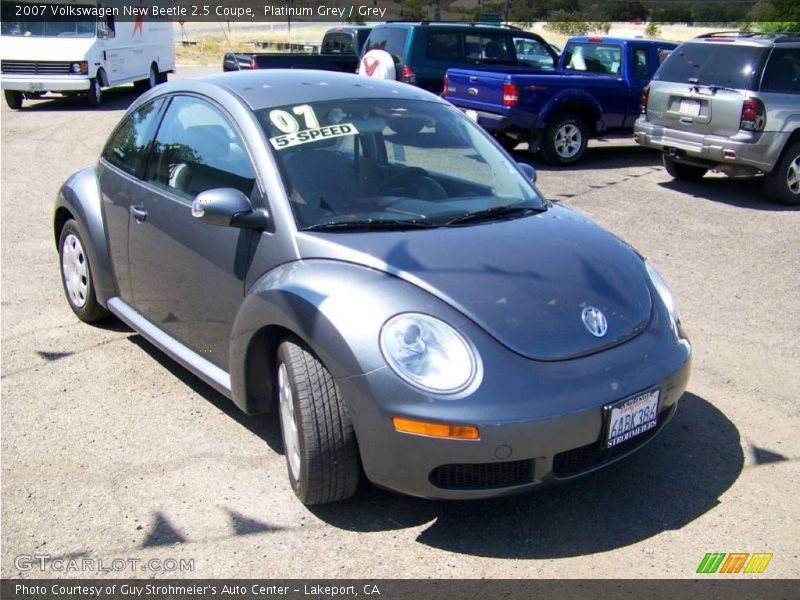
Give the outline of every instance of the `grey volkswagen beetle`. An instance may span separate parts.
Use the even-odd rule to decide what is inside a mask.
[[[691,350],[668,288],[655,270],[631,247],[577,213],[544,200],[533,184],[533,168],[515,163],[489,136],[444,100],[412,86],[337,73],[294,70],[233,73],[161,85],[136,101],[111,135],[97,164],[77,172],[61,188],[55,205],[54,228],[66,297],[77,317],[90,323],[113,314],[250,414],[276,410],[281,422],[289,480],[300,501],[310,504],[342,500],[354,494],[362,474],[377,485],[411,495],[445,499],[481,498],[519,492],[586,474],[641,447],[671,419],[688,382]]]

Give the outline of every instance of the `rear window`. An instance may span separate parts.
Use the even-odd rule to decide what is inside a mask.
[[[564,67],[569,70],[614,75],[618,74],[621,66],[622,56],[621,46],[615,44],[585,43],[570,43],[565,50]]]
[[[366,50],[379,49],[385,50],[391,55],[402,58],[404,51],[408,34],[408,30],[404,28],[382,27],[384,28],[377,28],[372,30],[367,42]]]
[[[680,46],[669,55],[655,74],[654,79],[679,83],[694,83],[747,90],[754,90],[759,80],[769,48],[735,44],[686,43]]]

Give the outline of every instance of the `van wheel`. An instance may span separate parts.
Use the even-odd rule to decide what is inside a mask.
[[[298,340],[290,338],[279,346],[277,358],[277,384],[280,419],[289,479],[295,493],[304,504],[309,505],[333,502],[349,498],[355,493],[361,475],[356,440],[348,412],[330,373],[318,359]]]
[[[87,103],[89,107],[97,107],[101,104],[102,94],[101,87],[100,74],[98,71],[97,77],[90,79],[90,87],[87,96]]]
[[[669,175],[678,180],[687,181],[698,181],[707,173],[707,169],[677,162],[665,154],[663,156],[663,163],[665,168]]]
[[[5,101],[9,108],[14,110],[18,110],[22,107],[23,103],[24,97],[22,93],[18,91],[9,90],[5,90],[4,93]]]
[[[70,219],[64,224],[59,239],[59,248],[60,268],[63,286],[70,307],[79,319],[85,322],[92,322],[101,320],[110,316],[108,312],[97,300],[88,255],[85,249],[85,245],[74,219]]]
[[[134,82],[134,86],[137,91],[143,92],[151,89],[155,87],[158,83],[158,72],[157,67],[154,62],[149,69],[148,78]]]
[[[568,165],[577,162],[584,154],[588,141],[587,137],[588,133],[586,124],[578,117],[569,113],[563,113],[554,116],[544,130],[540,149],[542,157],[547,163],[554,165]]]
[[[773,202],[791,206],[800,206],[800,141],[787,148],[773,170],[764,177],[764,189],[768,199]]]

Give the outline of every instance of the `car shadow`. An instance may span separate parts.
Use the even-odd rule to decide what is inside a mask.
[[[588,147],[583,157],[575,165],[565,166],[556,166],[545,163],[539,153],[530,153],[522,145],[511,154],[517,161],[528,163],[535,167],[537,171],[548,172],[565,172],[601,169],[615,169],[637,167],[661,167],[662,162],[660,153],[637,145],[631,140],[630,144],[608,143],[597,143]]]
[[[92,108],[88,106],[85,96],[46,96],[37,100],[25,100],[19,112],[78,111],[112,111],[125,110],[142,94],[130,86],[122,86],[115,88],[103,89],[100,106]]]
[[[726,204],[737,207],[763,211],[795,211],[800,210],[800,206],[790,206],[773,203],[766,198],[763,190],[761,177],[741,178],[717,177],[706,177],[697,182],[691,182],[676,180],[671,180],[657,184],[665,188],[698,198]]]
[[[419,543],[451,552],[491,558],[537,559],[571,557],[604,552],[643,541],[664,531],[680,529],[717,506],[721,495],[736,481],[744,466],[744,456],[737,427],[708,401],[689,392],[684,396],[676,416],[660,435],[637,453],[586,478],[514,497],[468,502],[439,502],[400,496],[363,484],[356,497],[345,503],[310,508],[317,517],[334,527],[357,532],[390,530],[430,523],[416,538]]]
[[[248,415],[243,412],[229,399],[204,382],[161,351],[139,334],[132,334],[127,339],[145,352],[154,360],[193,391],[207,400],[222,412],[260,438],[264,440],[273,451],[279,454],[283,454],[283,447],[279,421],[275,415]]]

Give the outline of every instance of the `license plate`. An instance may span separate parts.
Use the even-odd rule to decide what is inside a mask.
[[[680,114],[683,114],[691,116],[698,116],[700,113],[700,103],[697,101],[683,99],[685,100],[681,100],[679,110]]]
[[[29,83],[28,86],[28,91],[34,92],[39,91],[43,91],[44,89],[44,84],[40,83]]]
[[[473,110],[466,110],[465,113],[467,117],[471,120],[476,123],[478,122],[478,115],[477,111]]]
[[[652,429],[657,426],[658,408],[660,392],[657,388],[604,407],[607,415],[607,433],[605,441],[605,448],[612,448]]]

